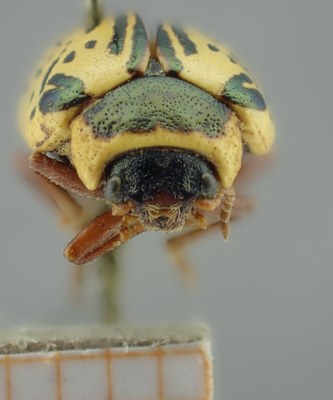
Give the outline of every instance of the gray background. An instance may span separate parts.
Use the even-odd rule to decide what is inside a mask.
[[[259,208],[251,216],[233,225],[230,242],[225,245],[218,233],[209,235],[187,250],[187,256],[196,267],[199,277],[197,288],[191,291],[185,289],[163,246],[163,234],[148,233],[128,243],[124,249],[121,294],[124,321],[130,323],[155,323],[196,319],[208,321],[212,328],[215,346],[216,400],[325,400],[333,398],[332,223],[332,100],[333,38],[331,1],[279,0],[199,0],[143,0],[138,2],[122,1],[108,2],[109,11],[134,8],[141,14],[152,33],[160,20],[185,21],[228,44],[245,61],[260,83],[271,106],[277,127],[277,160],[274,166],[249,184],[248,193],[257,198]],[[44,48],[81,21],[83,13],[80,1],[56,0],[2,1],[0,7],[1,92],[0,101],[1,144],[0,149],[1,225],[0,325],[5,326],[22,326],[55,323],[74,324],[97,321],[100,291],[98,276],[90,265],[83,290],[84,298],[81,308],[70,301],[71,267],[62,259],[62,249],[71,235],[58,229],[55,216],[44,202],[18,178],[11,165],[13,153],[26,149],[17,129],[15,119],[16,105],[21,87]]]

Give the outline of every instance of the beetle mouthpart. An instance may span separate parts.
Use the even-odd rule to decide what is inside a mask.
[[[113,215],[113,211],[109,210],[97,217],[79,232],[73,240],[69,243],[65,249],[64,254],[67,259],[74,264],[81,265],[89,262],[111,251],[138,234],[142,233],[144,230],[143,226],[137,218],[132,216],[117,216]]]
[[[171,232],[178,231],[182,229],[185,223],[187,216],[189,212],[189,207],[184,207],[184,204],[178,203],[172,205],[168,207],[162,207],[159,205],[148,203],[138,210],[138,216],[146,229],[155,231],[159,230],[167,232]]]

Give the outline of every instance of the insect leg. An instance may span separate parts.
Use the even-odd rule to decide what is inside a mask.
[[[205,230],[201,229],[196,229],[173,237],[167,240],[166,245],[172,260],[179,270],[182,278],[186,284],[186,285],[191,287],[195,283],[196,277],[195,271],[184,255],[184,248],[187,244],[200,237],[219,226],[218,222],[207,227]]]
[[[64,163],[51,158],[42,153],[35,152],[29,159],[29,167],[33,169],[36,173],[41,175],[62,188],[70,192],[78,195],[96,200],[105,200],[104,194],[101,188],[94,191],[89,191],[84,185],[78,176],[74,167],[69,164]]]
[[[178,267],[185,282],[191,287],[195,280],[195,274],[193,268],[186,259],[184,255],[184,250],[187,244],[191,243],[192,241],[200,238],[210,232],[217,229],[221,228],[221,222],[217,221],[204,228],[195,229],[173,237],[167,240],[166,244],[169,252],[176,266]],[[253,200],[247,197],[237,196],[231,211],[229,222],[235,221],[252,210],[254,205]]]
[[[137,218],[132,216],[116,216],[112,214],[112,209],[100,215],[79,232],[77,236],[69,243],[64,252],[65,257],[72,263],[79,265],[92,261],[98,257],[103,255],[111,251],[138,234],[144,232],[144,228]]]
[[[225,192],[223,198],[221,206],[220,219],[220,225],[222,234],[225,240],[227,240],[229,236],[230,231],[230,227],[229,223],[232,215],[232,212],[235,200],[236,197],[234,188],[231,188]]]
[[[70,226],[74,228],[81,228],[82,225],[85,219],[85,211],[81,204],[76,201],[66,190],[39,173],[35,173],[29,166],[28,158],[24,155],[20,155],[15,159],[15,164],[21,176],[40,192],[44,197],[54,205],[60,214],[62,223]]]

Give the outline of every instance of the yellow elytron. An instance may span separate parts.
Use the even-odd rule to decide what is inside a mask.
[[[135,234],[148,229],[178,230],[184,227],[205,227],[200,210],[213,210],[221,207],[221,225],[227,227],[230,218],[234,194],[232,190],[233,183],[241,167],[244,147],[254,154],[265,154],[271,149],[274,139],[274,127],[264,99],[254,81],[227,48],[192,29],[182,29],[166,23],[158,27],[156,45],[150,46],[143,23],[137,15],[130,14],[116,18],[108,18],[87,30],[82,29],[66,37],[55,47],[50,50],[37,68],[34,78],[21,105],[20,119],[22,132],[33,153],[31,167],[64,189],[88,196],[102,198],[111,206],[112,223],[116,223],[117,229],[102,243],[97,241],[81,258],[75,255],[74,247],[86,240],[90,229],[81,232],[65,255],[75,262],[84,262],[111,249]],[[126,175],[131,170],[133,176],[139,175],[138,162],[141,169],[154,182],[145,188],[150,195],[138,194],[140,177],[129,185]],[[151,160],[165,157],[164,167],[159,174],[151,175],[147,166],[155,170],[159,162]],[[180,177],[178,183],[172,172],[178,164]],[[77,179],[77,186],[69,184],[70,179]],[[121,220],[114,220],[116,213]],[[182,154],[187,157],[181,163]],[[66,165],[66,178],[64,172],[64,161]]]

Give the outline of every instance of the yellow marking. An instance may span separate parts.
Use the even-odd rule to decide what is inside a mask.
[[[186,56],[183,47],[179,42],[170,25],[166,24],[163,27],[170,37],[175,52],[175,56],[181,61],[183,68],[179,75],[183,79],[207,91],[219,99],[223,100],[222,94],[227,81],[234,76],[243,73],[250,74],[238,63],[233,63],[230,59],[230,52],[227,47],[212,40],[194,29],[184,29],[188,36],[195,44],[197,49],[197,53]],[[257,110],[239,106],[229,103],[227,104],[237,115],[243,123],[243,139],[253,153],[258,154],[262,154],[266,153],[271,149],[275,136],[275,129],[268,110]],[[167,61],[158,51],[157,55],[165,71],[170,71],[170,66]],[[220,51],[216,52],[209,49],[208,43],[218,47]],[[252,88],[259,89],[251,76],[254,84],[246,84],[246,88]]]
[[[166,24],[162,26],[168,34],[172,42],[173,47],[175,51],[175,56],[181,61],[183,68],[179,75],[185,80],[195,84],[214,95],[220,95],[223,91],[225,83],[234,76],[244,72],[244,68],[238,64],[232,63],[229,57],[230,52],[228,48],[208,38],[196,30],[188,28],[184,30],[192,42],[194,42],[198,52],[189,56],[185,55],[184,47],[180,44],[178,39],[172,29],[170,25]],[[209,42],[219,48],[220,52],[214,52],[209,49],[207,45]],[[170,67],[166,60],[160,60],[165,71],[170,71]]]
[[[233,109],[243,122],[242,139],[248,146],[251,152],[258,155],[266,154],[272,148],[275,138],[275,128],[269,112],[268,110],[262,111],[246,108],[236,105],[232,105]]]
[[[221,183],[224,188],[228,188],[232,186],[234,180],[241,166],[243,144],[242,143],[238,119],[233,115],[225,126],[224,134],[216,138],[210,138],[200,132],[172,132],[158,126],[153,132],[145,133],[133,133],[127,132],[119,134],[111,138],[96,138],[89,126],[85,125],[84,119],[80,116],[72,122],[72,162],[81,180],[89,190],[94,190],[98,187],[106,165],[119,155],[135,149],[163,147],[180,148],[191,150],[208,158],[216,167],[220,177]]]
[[[108,45],[112,39],[115,23],[115,18],[109,18],[102,21],[95,29],[88,33],[81,29],[63,39],[64,45],[58,48],[52,48],[46,55],[44,63],[39,66],[44,70],[38,77],[34,79],[21,103],[20,112],[20,124],[22,132],[27,142],[32,149],[45,152],[54,150],[63,142],[71,138],[71,132],[69,126],[73,118],[79,113],[82,106],[73,107],[67,110],[44,114],[39,111],[38,105],[41,94],[55,87],[46,84],[43,92],[39,93],[46,72],[50,65],[59,57],[58,63],[54,67],[48,79],[58,73],[63,74],[81,79],[85,86],[85,93],[90,95],[94,98],[99,98],[109,91],[130,79],[132,75],[127,71],[127,63],[130,58],[133,47],[132,35],[135,27],[136,19],[135,14],[129,14],[125,40],[122,53],[116,54],[111,54]],[[149,48],[148,44],[139,70],[144,71],[147,67],[149,59]],[[69,52],[76,50],[74,61],[64,64],[63,60]],[[96,40],[96,45],[94,49],[85,49],[85,43],[91,40]],[[36,110],[34,118],[30,121],[30,113],[35,106]],[[30,104],[30,94],[34,91],[35,95]]]

